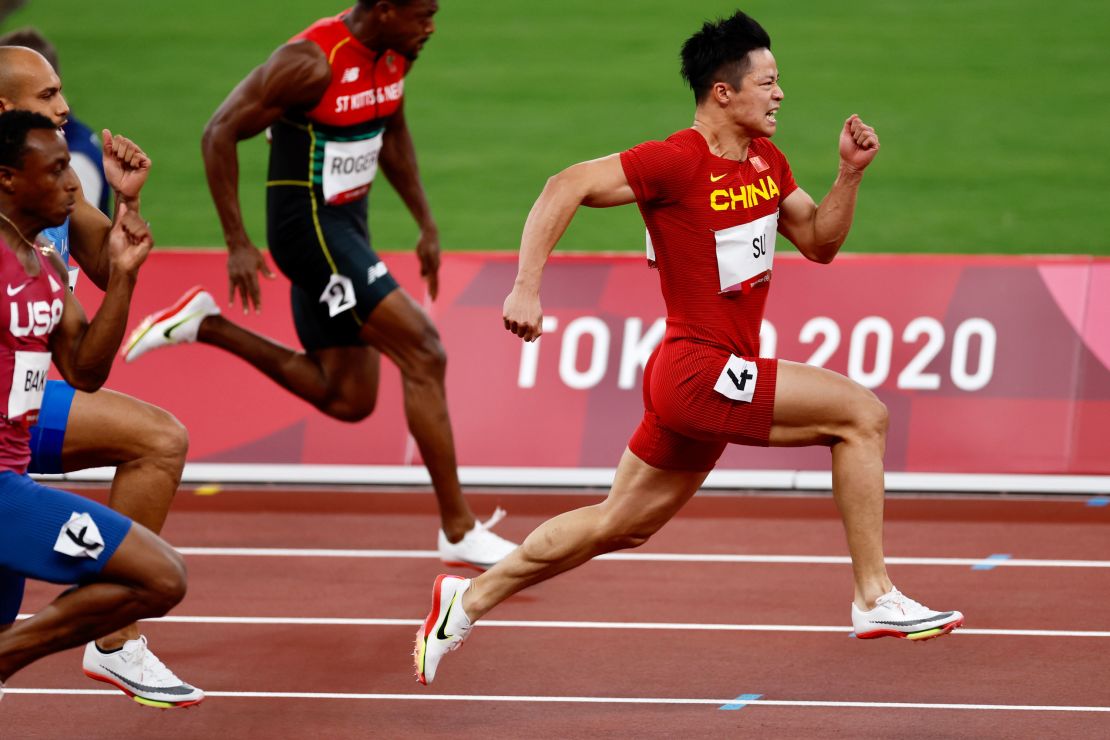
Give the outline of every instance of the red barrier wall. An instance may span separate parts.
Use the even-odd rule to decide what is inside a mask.
[[[871,387],[890,408],[891,422],[886,462],[890,471],[1110,474],[1110,261],[1090,258],[1031,258],[844,255],[831,265],[816,265],[792,256],[778,256],[764,331],[764,354],[824,365]],[[644,361],[661,335],[663,309],[656,276],[639,256],[555,256],[546,272],[543,299],[549,330],[539,342],[527,346],[503,330],[499,312],[516,270],[515,254],[445,254],[439,300],[429,309],[442,334],[449,355],[448,394],[461,465],[613,467],[641,415],[640,380]],[[406,464],[419,462],[404,425],[398,373],[384,361],[377,411],[369,420],[353,425],[329,420],[235,358],[211,347],[189,346],[156,351],[129,365],[117,362],[108,386],[170,409],[191,430],[191,462]],[[221,252],[157,252],[143,269],[131,321],[172,302],[192,284],[205,284],[227,310],[225,258]],[[721,468],[827,470],[828,450],[730,448],[722,460]],[[298,347],[288,307],[288,283],[280,277],[263,285],[263,313],[244,317],[246,326]],[[389,254],[390,269],[413,295],[424,296],[413,255]],[[100,300],[96,289],[79,282],[78,296],[90,311]]]

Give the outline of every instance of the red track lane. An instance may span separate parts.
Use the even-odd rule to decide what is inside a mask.
[[[302,692],[719,698],[761,693],[765,699],[1032,705],[1110,705],[1110,639],[957,635],[923,644],[892,640],[858,641],[843,634],[509,628],[480,625],[464,649],[446,659],[435,685],[422,689],[413,680],[409,653],[415,626],[226,625],[161,623],[144,628],[158,654],[183,677],[211,691],[297,691]],[[881,736],[926,737],[1096,736],[1110,724],[1110,715],[997,711],[749,706],[735,712],[714,707],[300,699],[212,698],[195,710],[160,712],[114,697],[68,697],[12,694],[0,704],[0,737],[80,737],[240,738],[269,737],[674,737],[678,736],[827,737]],[[489,615],[488,620],[554,620],[826,625],[847,625],[850,579],[847,565],[664,563],[600,561],[517,596]],[[428,607],[437,561],[425,559],[278,558],[190,556],[190,593],[175,615],[422,619]],[[376,549],[430,549],[436,525],[431,496],[363,493],[290,493],[273,490],[200,497],[183,491],[165,535],[178,546]],[[887,550],[889,556],[1046,558],[1110,560],[1110,511],[1071,501],[892,500],[888,503]],[[890,568],[904,590],[935,607],[963,609],[973,628],[1110,630],[1110,569],[912,566]],[[832,502],[817,498],[707,496],[697,500],[645,548],[646,552],[842,555],[843,538]],[[499,499],[511,512],[499,530],[518,539],[544,518],[597,497],[473,495],[480,512]],[[79,650],[45,659],[14,677],[10,687],[100,689],[81,675]],[[24,611],[34,610],[59,591],[56,586],[32,585]],[[65,714],[64,728],[46,718]]]

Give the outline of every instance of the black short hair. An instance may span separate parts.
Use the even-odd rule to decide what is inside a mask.
[[[771,38],[757,21],[738,10],[732,17],[702,24],[702,28],[685,42],[681,50],[682,76],[693,91],[697,103],[703,102],[715,81],[725,81],[738,90],[749,67],[748,54],[755,49],[771,49]]]
[[[38,129],[57,131],[58,127],[52,120],[43,115],[23,110],[12,110],[0,114],[0,165],[18,169],[22,168],[24,156],[27,150],[27,136],[30,131]]]

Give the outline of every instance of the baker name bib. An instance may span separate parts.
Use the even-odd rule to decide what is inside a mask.
[[[7,419],[9,423],[20,425],[31,426],[37,422],[38,412],[41,407],[51,356],[50,352],[15,351],[12,382],[7,405]]]

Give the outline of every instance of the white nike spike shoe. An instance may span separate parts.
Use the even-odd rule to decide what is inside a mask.
[[[471,584],[471,580],[449,575],[439,575],[434,584],[432,609],[421,628],[417,631],[414,658],[417,679],[422,684],[427,685],[433,683],[440,660],[449,652],[457,649],[469,635],[472,625],[462,607],[462,597]]]
[[[200,703],[204,698],[204,692],[183,682],[148,649],[145,635],[136,640],[128,640],[120,649],[107,653],[102,652],[93,641],[87,644],[84,654],[83,664],[84,672],[89,678],[111,684],[140,704],[160,708],[188,707]]]
[[[517,544],[501,537],[490,531],[507,513],[499,507],[486,522],[476,522],[474,527],[459,541],[454,543],[449,542],[444,531],[440,530],[438,536],[438,550],[441,560],[446,564],[452,566],[467,566],[483,571],[491,567],[517,548]]]
[[[852,620],[856,638],[867,639],[889,636],[912,640],[927,640],[947,634],[963,624],[963,614],[958,611],[937,612],[902,594],[895,587],[889,592],[879,597],[874,608],[865,612],[852,604]]]
[[[201,323],[207,316],[220,314],[220,310],[212,296],[199,286],[195,286],[185,293],[175,304],[164,310],[147,316],[136,328],[127,339],[121,352],[128,363],[150,350],[171,345],[196,341],[197,334]]]

